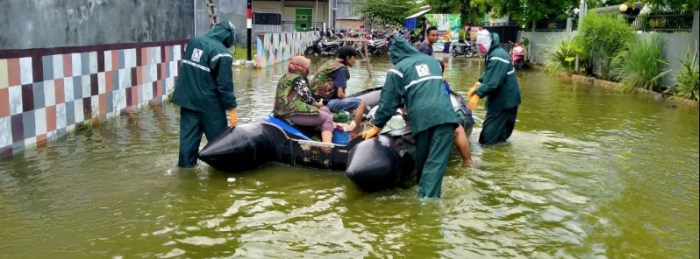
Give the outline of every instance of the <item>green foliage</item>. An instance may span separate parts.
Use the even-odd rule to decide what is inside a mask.
[[[236,45],[235,52],[232,52],[233,47],[229,49],[229,53],[232,54],[233,58],[234,61],[242,59],[247,59],[247,49],[242,46],[242,44],[238,44],[240,45]],[[251,52],[253,60],[255,60],[256,53],[255,45],[253,45],[252,52]]]
[[[634,37],[626,43],[625,49],[618,52],[613,61],[614,67],[613,74],[622,82],[622,90],[632,90],[638,88],[652,91],[661,92],[660,79],[671,70],[662,70],[662,66],[669,63],[663,59],[662,47],[664,43],[662,38],[657,34],[653,34],[650,40],[639,37]]]
[[[465,38],[467,34],[466,30],[462,30],[462,28],[459,32],[459,40],[465,40]]]
[[[665,7],[677,11],[695,11],[699,9],[700,5],[699,1],[695,0],[641,0],[642,3],[648,4],[652,4],[659,7]]]
[[[508,15],[512,21],[516,22],[520,25],[525,27],[530,26],[532,22],[547,18],[562,18],[574,8],[579,5],[579,0],[471,0],[471,7],[477,7],[482,13],[492,12],[493,17],[500,17]]]
[[[480,24],[480,20],[481,16],[478,12],[478,10],[472,10],[470,7],[472,0],[424,0],[424,4],[430,5],[432,9],[432,13],[442,13],[461,14],[461,18],[462,26]]]
[[[588,12],[583,19],[577,35],[574,39],[574,45],[580,47],[580,59],[584,61],[584,67],[589,75],[597,71],[600,78],[607,80],[612,79],[609,74],[611,60],[617,53],[625,47],[625,42],[628,42],[634,35],[633,29],[622,19],[614,15],[598,14],[594,12]]]
[[[574,41],[564,34],[557,37],[548,37],[548,44],[543,44],[539,45],[544,49],[537,54],[547,57],[547,59],[544,64],[547,70],[553,72],[565,71],[568,72],[573,72],[576,53],[573,42]]]
[[[688,49],[685,59],[679,59],[684,69],[678,73],[676,79],[676,85],[666,90],[665,93],[673,94],[673,95],[698,101],[700,101],[699,87],[700,83],[700,75],[697,51],[693,53]]]
[[[587,0],[587,5],[589,10],[594,8],[598,8],[603,7],[607,5],[608,6],[616,5],[626,3],[631,3],[631,0],[605,0],[605,2],[602,1],[604,0]]]
[[[401,25],[404,21],[404,18],[410,15],[408,11],[412,9],[417,5],[416,1],[410,0],[373,0],[371,1],[366,1],[364,7],[358,11],[362,15],[363,19],[369,20],[370,22],[379,21],[389,24]]]
[[[676,11],[691,11],[698,10],[699,6],[699,2],[695,0],[642,0],[638,2],[645,4],[650,4],[660,8]],[[587,0],[587,2],[589,9],[601,7],[605,6],[609,6],[621,4],[627,4],[628,6],[632,6],[638,1],[632,0],[605,0],[605,2],[602,0]]]

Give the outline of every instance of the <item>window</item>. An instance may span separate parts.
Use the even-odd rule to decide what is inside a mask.
[[[254,12],[253,15],[253,24],[272,25],[281,25],[281,14],[277,13],[262,13]]]

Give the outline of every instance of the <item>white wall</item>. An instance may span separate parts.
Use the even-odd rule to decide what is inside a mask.
[[[670,86],[674,84],[677,73],[682,70],[681,64],[679,58],[684,59],[688,50],[692,53],[698,53],[698,41],[693,32],[679,32],[675,33],[653,32],[647,32],[643,33],[638,33],[636,37],[649,38],[654,34],[660,35],[664,40],[664,45],[662,50],[664,57],[669,63],[666,67],[672,70],[663,79],[663,86]],[[560,37],[564,37],[569,34],[562,32],[542,32],[520,31],[518,38],[524,36],[530,39],[530,50],[529,54],[532,62],[540,64],[544,63],[547,59],[538,52],[550,46],[550,39]],[[575,30],[571,35],[572,39],[576,34]]]
[[[312,22],[328,22],[328,2],[313,2],[291,1],[284,1],[284,6],[282,9],[282,2],[276,1],[255,1],[253,4],[253,12],[278,12],[282,13],[282,21],[295,21],[295,10],[298,8],[308,8],[315,9],[312,13]]]

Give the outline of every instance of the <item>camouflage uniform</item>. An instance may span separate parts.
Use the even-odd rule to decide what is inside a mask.
[[[322,65],[319,69],[312,81],[310,89],[314,93],[314,97],[319,98],[323,98],[324,100],[337,99],[337,89],[334,84],[334,81],[330,74],[344,66],[346,66],[335,59],[332,59]]]
[[[308,86],[308,81],[306,77],[300,74],[285,74],[279,81],[277,85],[276,95],[273,114],[278,117],[287,120],[291,117],[298,115],[319,115],[319,111],[318,108],[312,105],[315,101],[310,92]]]

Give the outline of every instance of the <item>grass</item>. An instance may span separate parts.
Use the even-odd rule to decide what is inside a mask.
[[[613,69],[612,73],[622,84],[621,90],[627,91],[639,88],[657,92],[662,92],[660,79],[671,70],[663,70],[663,66],[669,63],[663,59],[662,47],[664,43],[662,37],[655,33],[649,40],[638,37],[632,37],[626,44],[625,48],[618,53],[613,60]]]
[[[665,93],[673,94],[675,96],[681,97],[698,101],[700,100],[699,92],[700,78],[700,72],[698,66],[698,61],[697,50],[694,54],[688,49],[685,59],[680,59],[682,66],[682,71],[679,72],[676,78],[676,85],[666,90]]]
[[[247,59],[247,49],[245,48],[241,45],[236,45],[236,48],[235,53],[232,54],[233,58],[234,61],[242,59]],[[252,51],[252,59],[255,60],[256,52],[256,50],[253,46]],[[229,50],[229,53],[233,52],[232,51],[231,47]]]
[[[564,35],[548,38],[550,43],[542,46],[544,50],[540,51],[540,55],[544,55],[547,59],[544,63],[547,70],[551,72],[558,72],[562,71],[571,72],[574,70],[574,64],[576,53],[573,45],[573,41]]]

